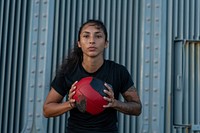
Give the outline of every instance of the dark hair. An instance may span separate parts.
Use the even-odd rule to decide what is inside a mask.
[[[68,56],[64,61],[59,70],[58,71],[58,76],[65,76],[67,73],[72,72],[73,72],[74,68],[76,68],[79,63],[82,62],[83,58],[83,53],[81,49],[81,48],[78,47],[78,43],[77,42],[74,46],[73,50],[71,52]],[[100,29],[104,32],[105,36],[105,40],[107,41],[107,30],[104,24],[99,20],[89,20],[82,24],[82,25],[79,30],[78,35],[78,41],[80,41],[80,35],[84,26],[88,24],[94,25],[95,26],[99,29]]]

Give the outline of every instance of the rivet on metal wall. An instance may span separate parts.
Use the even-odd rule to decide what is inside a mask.
[[[39,85],[39,88],[42,88],[42,85]]]
[[[157,3],[155,7],[158,8],[161,6],[158,4]]]
[[[41,45],[45,45],[45,42],[41,42]]]
[[[148,49],[151,47],[148,45],[145,46],[147,50]]]
[[[34,88],[34,85],[31,85],[31,88]]]
[[[150,32],[148,31],[145,33],[148,35],[150,35]]]
[[[159,19],[157,18],[154,20],[157,22],[159,22]]]
[[[144,121],[148,121],[148,117],[143,118],[146,120]]]
[[[156,92],[159,90],[155,88],[154,87],[153,91]]]
[[[38,16],[38,14],[33,15],[37,18]]]
[[[158,78],[158,75],[156,74],[155,73],[154,78]]]
[[[154,63],[157,64],[158,62],[158,60],[154,60]]]
[[[34,41],[33,44],[34,45],[36,45],[38,43]]]
[[[153,121],[157,121],[157,118],[153,117]]]
[[[145,60],[146,63],[150,63],[149,62],[148,58],[147,60]]]
[[[38,131],[40,131],[40,128],[35,129]]]
[[[35,61],[36,57],[37,56],[32,56],[32,60],[33,58]]]
[[[39,0],[36,0],[36,4],[39,4]]]
[[[42,70],[38,73],[42,74],[43,72],[43,70]]]
[[[143,130],[143,133],[147,133],[147,131],[145,130]]]
[[[38,102],[41,102],[41,99],[37,99]]]
[[[149,17],[146,19],[148,23],[149,22],[150,22],[151,19]]]
[[[44,3],[45,4],[47,4],[47,0],[45,0]]]
[[[31,117],[34,115],[31,113],[29,113],[28,116]]]
[[[34,31],[37,31],[39,29],[35,28],[34,27]]]
[[[150,8],[151,6],[150,2],[149,4],[148,2],[147,7]]]
[[[42,31],[46,31],[46,28],[42,28]]]
[[[34,74],[35,72],[35,70],[32,70],[31,73]]]
[[[43,17],[46,18],[48,16],[45,14],[43,14]]]
[[[145,106],[148,106],[148,102],[145,102]]]
[[[159,36],[159,33],[157,32],[154,34],[157,36]]]
[[[33,101],[32,97],[30,100],[29,98],[29,102],[33,102]]]
[[[28,126],[27,129],[28,131],[32,129]]]
[[[36,114],[37,117],[40,117],[40,114]]]
[[[40,59],[43,60],[44,58],[44,56],[41,56]]]
[[[145,74],[145,77],[149,77],[149,74]]]
[[[145,91],[149,91],[149,89],[147,88],[145,88]]]
[[[158,50],[160,48],[157,46],[156,45],[155,50]]]
[[[153,106],[156,107],[158,105],[155,103],[153,103]]]

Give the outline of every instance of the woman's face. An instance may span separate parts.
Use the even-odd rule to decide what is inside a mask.
[[[83,56],[93,57],[102,56],[105,48],[106,48],[108,43],[106,39],[105,41],[105,35],[102,29],[100,28],[96,25],[91,23],[92,24],[88,23],[90,24],[87,24],[83,27],[81,32],[80,35],[80,40],[78,42],[78,47],[80,47],[81,48],[83,52]]]

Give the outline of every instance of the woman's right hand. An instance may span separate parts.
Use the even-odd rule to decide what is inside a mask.
[[[69,89],[68,100],[70,105],[73,109],[75,106],[75,99],[72,98],[75,93],[76,87],[76,83],[79,81],[77,81],[73,83],[70,90]]]

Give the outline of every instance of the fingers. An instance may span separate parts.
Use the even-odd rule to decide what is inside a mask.
[[[115,102],[114,93],[112,89],[111,85],[110,85],[106,83],[104,85],[106,86],[108,90],[104,90],[104,93],[108,94],[106,95],[108,96],[103,98],[107,101],[108,101],[108,104],[103,106],[104,108],[113,107]]]
[[[77,81],[73,83],[70,90],[69,89],[68,99],[69,103],[72,108],[75,107],[75,99],[72,98],[75,93],[76,86],[75,86],[78,81]]]

